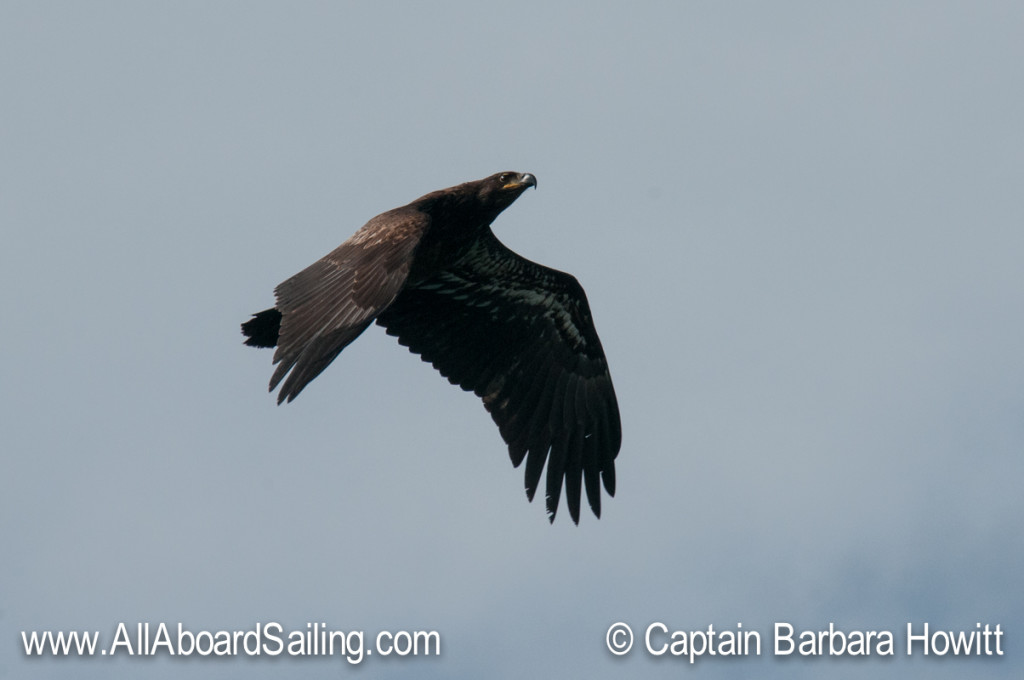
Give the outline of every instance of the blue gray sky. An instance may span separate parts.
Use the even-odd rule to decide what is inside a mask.
[[[3,472],[0,485],[0,677],[270,678],[286,675],[400,678],[642,677],[897,678],[1020,677],[1022,633],[1024,386],[1024,8],[1015,2],[549,3],[6,3],[0,4],[0,278],[4,314],[0,384]],[[374,326],[291,404],[280,408],[266,391],[272,353],[243,348],[237,324],[272,303],[273,286],[337,246],[369,218],[430,191],[507,169],[533,172],[540,182],[494,223],[499,238],[526,257],[574,273],[585,287],[615,380],[624,427],[616,497],[575,527],[564,513],[549,527],[541,503],[528,503],[496,429],[477,399],[456,389]],[[108,643],[118,623],[141,621],[217,632],[276,621],[293,630],[321,621],[339,630],[438,630],[443,640],[439,658],[297,659],[25,658],[21,630],[99,630]],[[893,630],[901,642],[907,622],[954,630],[1001,624],[1008,654],[1000,659],[896,658],[776,658],[769,637],[777,620],[805,629]],[[676,630],[753,628],[766,640],[761,657],[688,661],[645,655],[641,631],[657,620]],[[638,646],[621,659],[604,649],[605,630],[617,620],[634,626]]]

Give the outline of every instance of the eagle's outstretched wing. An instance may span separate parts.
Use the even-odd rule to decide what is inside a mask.
[[[277,365],[268,386],[272,392],[283,379],[277,402],[293,400],[307,384],[323,371],[345,347],[363,332],[380,312],[395,299],[408,277],[415,250],[429,221],[425,215],[416,211],[397,209],[374,218],[342,245],[304,270],[283,282],[275,290],[276,308],[256,315],[249,323],[256,325],[264,314],[280,324],[274,361]],[[255,340],[252,333],[243,326],[250,338]],[[268,340],[263,346],[273,346]]]
[[[528,497],[532,500],[547,460],[546,509],[553,522],[564,481],[568,509],[574,522],[578,522],[582,480],[593,512],[600,517],[600,482],[611,496],[615,490],[614,460],[621,446],[621,424],[616,398],[601,343],[596,332],[584,291],[573,276],[528,261],[502,245],[489,231],[459,260],[426,280],[409,284],[376,319],[393,337],[429,362],[453,383],[480,396],[498,426],[515,466],[526,460],[525,484]]]

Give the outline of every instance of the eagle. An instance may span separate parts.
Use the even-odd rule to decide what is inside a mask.
[[[276,402],[290,402],[374,321],[453,383],[481,398],[505,442],[514,468],[525,462],[525,491],[532,502],[546,464],[546,512],[553,523],[563,488],[570,517],[578,525],[582,484],[594,515],[601,517],[601,483],[610,497],[615,495],[615,460],[622,444],[620,415],[607,363],[583,288],[572,275],[528,261],[499,242],[490,224],[528,188],[538,184],[530,173],[505,172],[433,192],[374,217],[335,250],[275,287],[276,306],[253,315],[242,326],[246,346],[276,347],[270,391],[280,386]]]

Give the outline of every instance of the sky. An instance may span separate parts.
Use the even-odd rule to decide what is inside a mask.
[[[373,3],[315,2],[5,2],[0,3],[0,281],[4,316],[0,370],[0,678],[268,678],[299,673],[311,678],[736,677],[797,678],[1020,678],[1024,563],[1024,351],[1024,7],[1015,2],[661,2]],[[334,248],[371,217],[434,190],[505,170],[532,172],[539,182],[494,222],[497,237],[525,257],[574,274],[585,287],[613,376],[624,427],[616,496],[574,527],[564,509],[550,526],[541,502],[528,503],[499,434],[478,399],[453,387],[376,326],[367,331],[292,403],[279,407],[267,391],[272,353],[243,347],[238,324],[273,303],[273,287]],[[102,649],[141,623],[207,634],[279,624],[284,636],[321,623],[332,631],[363,632],[368,650],[380,631],[437,631],[440,655],[335,656],[110,654],[29,657],[22,634],[98,630]],[[894,653],[860,658],[774,653],[773,630],[782,621],[798,631],[891,631]],[[708,630],[758,632],[762,653],[690,657],[657,653],[673,633]],[[914,632],[1002,630],[1002,655],[906,654],[908,623]],[[621,657],[607,649],[606,634],[617,621],[631,626],[635,645]]]

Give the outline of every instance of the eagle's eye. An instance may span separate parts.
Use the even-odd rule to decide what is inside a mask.
[[[513,177],[511,173],[502,173],[498,179],[500,184],[504,185],[508,183]]]

